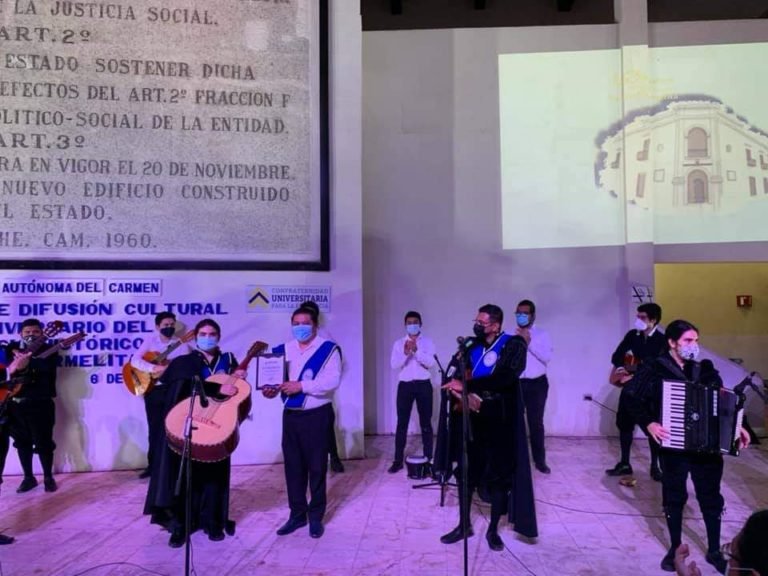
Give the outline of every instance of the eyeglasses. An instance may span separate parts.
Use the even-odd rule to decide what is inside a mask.
[[[473,322],[478,325],[483,326],[481,327],[486,328],[490,326],[496,322],[491,321],[485,322],[484,322],[478,319],[474,319]]]

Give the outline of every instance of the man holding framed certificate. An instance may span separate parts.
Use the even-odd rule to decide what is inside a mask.
[[[317,336],[318,316],[312,308],[298,308],[292,313],[291,322],[294,339],[272,349],[274,355],[283,356],[287,364],[287,380],[277,385],[257,384],[266,398],[273,398],[280,394],[284,404],[282,435],[282,445],[290,513],[288,521],[276,531],[278,535],[287,535],[309,523],[310,537],[319,538],[324,534],[323,518],[326,508],[326,479],[328,464],[328,432],[332,410],[332,397],[341,380],[341,351],[336,342]],[[264,372],[274,372],[277,368],[273,366]],[[311,494],[307,502],[307,487]],[[266,373],[262,377],[269,379]]]

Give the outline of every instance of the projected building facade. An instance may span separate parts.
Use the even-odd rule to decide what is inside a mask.
[[[663,214],[699,212],[731,212],[744,210],[753,201],[768,202],[768,133],[752,124],[718,99],[704,96],[683,96],[664,100],[658,105],[629,113],[622,120],[598,135],[597,143],[599,150],[595,173],[598,187],[618,199],[621,191],[626,185],[626,202]]]

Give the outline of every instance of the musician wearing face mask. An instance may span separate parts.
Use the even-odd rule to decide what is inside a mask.
[[[28,362],[28,357],[24,355],[18,355],[7,367],[4,361],[0,366],[0,382],[5,382],[16,374],[22,369],[21,366],[26,366]],[[3,434],[0,456],[0,484],[2,484],[1,474],[4,469],[5,461],[9,447],[9,437],[7,431],[7,421],[0,421],[0,430]],[[0,545],[8,545],[15,541],[14,537],[0,533]]]
[[[422,436],[423,456],[431,462],[433,454],[433,431],[431,422],[433,405],[433,391],[430,371],[435,363],[435,348],[432,340],[422,334],[422,316],[416,311],[408,311],[404,317],[406,335],[394,342],[391,354],[391,367],[398,372],[398,385],[396,402],[397,410],[397,423],[395,439],[395,453],[393,462],[387,472],[395,473],[402,469],[407,431],[413,404],[416,403]]]
[[[545,450],[544,411],[548,392],[549,384],[546,372],[547,365],[552,356],[552,344],[547,332],[534,324],[536,317],[536,306],[531,300],[522,300],[517,306],[516,312],[517,334],[525,340],[527,345],[526,367],[520,379],[521,388],[527,419],[532,457],[538,471],[545,474],[550,474],[552,469],[547,465]]]
[[[667,341],[664,335],[657,329],[662,315],[661,307],[654,303],[646,303],[637,307],[637,312],[634,328],[626,334],[612,355],[611,360],[613,368],[610,382],[622,388],[615,422],[619,432],[621,454],[619,462],[612,468],[604,471],[608,476],[622,476],[634,474],[630,461],[630,455],[636,423],[629,409],[626,391],[626,386],[632,379],[637,368],[646,362],[655,358],[667,350]],[[650,475],[655,481],[662,481],[662,470],[659,466],[658,445],[649,438],[650,458],[651,458]]]
[[[154,446],[158,443],[162,444],[165,437],[164,412],[165,399],[167,388],[161,378],[167,366],[153,364],[144,359],[147,354],[163,352],[170,347],[176,346],[166,357],[170,360],[188,354],[192,351],[189,345],[182,343],[176,335],[176,317],[172,312],[159,312],[155,317],[155,332],[146,338],[130,359],[131,365],[137,369],[151,374],[158,379],[155,384],[144,396],[145,410],[148,427],[148,440],[147,467],[140,473],[139,478],[147,478],[151,473],[152,463],[154,456]]]
[[[519,379],[526,363],[526,345],[523,337],[506,333],[502,330],[503,312],[499,306],[488,304],[480,308],[475,318],[473,330],[475,337],[458,352],[463,355],[468,374],[466,379],[472,435],[468,445],[468,499],[470,503],[474,488],[485,487],[490,496],[491,512],[486,539],[490,548],[495,551],[503,551],[504,545],[498,533],[498,523],[506,511],[515,531],[532,538],[537,536],[537,525]],[[469,512],[472,508],[460,506],[460,523],[455,529],[441,537],[441,542],[451,544],[473,535]],[[460,380],[451,380],[442,387],[460,399],[464,384]],[[460,502],[464,501],[461,457],[456,473],[459,489]]]
[[[263,389],[263,396],[273,398],[280,394],[284,405],[282,427],[282,446],[290,517],[276,532],[281,537],[309,524],[309,533],[312,538],[320,538],[324,533],[323,519],[326,511],[326,478],[328,463],[328,429],[332,412],[333,394],[340,384],[342,360],[340,348],[336,343],[317,335],[318,321],[317,314],[313,309],[300,307],[292,313],[291,326],[294,339],[272,349],[274,353],[283,354],[288,364],[288,380],[279,387]],[[307,490],[311,496],[307,502]]]
[[[690,473],[706,528],[708,546],[705,559],[722,574],[726,566],[726,560],[720,550],[721,515],[725,504],[719,488],[723,472],[723,458],[720,453],[698,452],[660,448],[660,458],[664,473],[662,481],[662,499],[671,542],[670,549],[661,562],[661,569],[671,572],[675,571],[674,563],[676,550],[681,544],[683,512],[688,496],[686,484]],[[640,366],[635,376],[626,388],[629,408],[635,420],[657,444],[670,437],[670,432],[660,425],[663,381],[697,382],[709,386],[722,387],[722,380],[711,362],[697,362],[699,333],[697,328],[685,320],[675,320],[667,327],[665,335],[669,346],[668,352]],[[738,432],[742,448],[749,445],[749,435],[741,428]]]
[[[164,423],[168,414],[178,403],[192,395],[192,388],[195,377],[203,381],[215,374],[230,374],[242,379],[245,375],[245,370],[238,370],[238,364],[233,354],[220,350],[221,328],[213,319],[203,319],[194,328],[196,348],[189,354],[175,358],[163,373],[163,380],[168,387],[162,417]],[[234,523],[229,517],[230,457],[215,463],[192,461],[192,531],[202,528],[213,542],[225,539],[225,531],[230,535],[234,533]],[[182,483],[182,492],[178,498],[174,497],[175,484],[181,458],[169,448],[164,434],[155,444],[151,476],[143,513],[151,516],[151,522],[159,524],[172,533],[168,544],[174,548],[183,546],[185,539],[185,483]],[[220,387],[218,393],[232,396],[236,391],[225,385]],[[214,391],[206,384],[206,391],[210,396]]]
[[[21,322],[20,341],[12,341],[5,350],[5,357],[18,359],[15,376],[24,376],[24,383],[20,392],[10,399],[8,407],[8,420],[10,434],[17,450],[24,477],[17,490],[18,493],[28,492],[37,486],[38,482],[33,472],[33,454],[37,452],[43,472],[45,492],[56,492],[57,484],[53,476],[53,467],[55,444],[53,437],[55,418],[56,376],[59,357],[58,353],[51,354],[44,358],[31,358],[25,351],[27,346],[44,338],[43,325],[39,320],[30,318]],[[36,348],[36,355],[44,352],[49,346],[45,344]]]

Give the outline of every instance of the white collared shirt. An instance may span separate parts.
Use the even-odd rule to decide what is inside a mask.
[[[406,382],[420,380],[431,380],[431,369],[435,364],[434,353],[435,355],[435,348],[433,342],[427,337],[420,334],[416,337],[417,351],[411,355],[405,355],[404,348],[406,342],[410,337],[407,335],[397,340],[393,345],[391,357],[391,368],[398,371],[398,380]]]
[[[530,341],[527,348],[526,367],[520,378],[533,379],[546,375],[547,364],[551,360],[553,349],[548,332],[535,325],[530,327],[529,331],[530,335]]]
[[[307,396],[303,409],[307,410],[319,407],[332,402],[333,394],[340,384],[341,376],[341,359],[339,350],[334,350],[326,362],[312,380],[302,380],[302,390]],[[327,339],[318,335],[311,342],[308,347],[301,349],[297,340],[292,340],[285,343],[285,355],[288,365],[289,381],[298,381],[299,376],[305,364]]]

